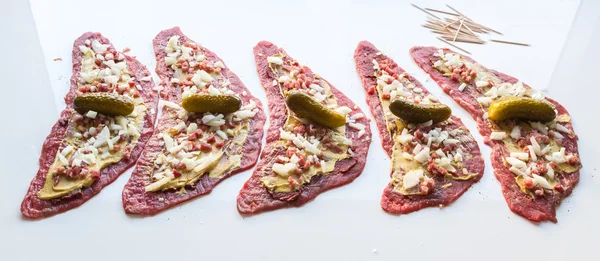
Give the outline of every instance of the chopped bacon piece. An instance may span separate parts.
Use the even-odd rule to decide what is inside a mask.
[[[376,86],[373,86],[369,87],[369,88],[367,92],[369,94],[374,94],[376,89]]]
[[[210,151],[212,150],[212,146],[210,144],[206,143],[204,143],[204,142],[199,145],[202,147],[200,147],[202,151]]]
[[[530,189],[534,187],[534,183],[532,179],[530,178],[524,178],[523,183],[526,188]]]
[[[206,142],[210,143],[214,143],[216,140],[215,136],[213,135],[209,136],[206,140]]]
[[[176,178],[178,178],[182,175],[181,172],[177,171],[178,170],[173,170],[173,176]]]
[[[99,179],[100,177],[100,172],[99,170],[91,169],[93,170],[89,170],[89,172],[90,176],[94,179]]]

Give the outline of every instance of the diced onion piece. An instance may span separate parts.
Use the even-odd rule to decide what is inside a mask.
[[[532,127],[533,128],[541,132],[542,134],[547,135],[548,133],[548,128],[543,124],[539,122],[530,122],[530,123]]]
[[[491,103],[493,99],[490,97],[479,97],[478,96],[477,101],[480,103],[484,105],[488,105],[491,104]]]
[[[195,123],[191,123],[187,128],[186,132],[188,133],[186,134],[190,134],[196,131],[197,129],[198,131],[198,125]]]
[[[507,135],[506,134],[505,132],[492,132],[490,135],[490,139],[495,140],[501,140],[505,139]]]
[[[177,63],[177,59],[174,57],[172,57],[168,56],[164,58],[165,60],[166,65],[169,66]]]
[[[559,152],[553,152],[551,158],[554,163],[559,164],[566,162],[565,150],[564,146],[563,148],[561,148]]]
[[[281,65],[283,64],[283,60],[279,57],[275,56],[269,56],[267,59],[268,63],[271,64]]]
[[[513,166],[514,167],[510,167],[509,170],[513,173],[520,176],[527,176],[527,174],[522,170],[518,168]]]
[[[89,110],[91,111],[89,111],[84,115],[89,118],[95,119],[98,113],[95,111]]]
[[[405,128],[404,128],[401,134],[402,135],[398,135],[397,138],[398,141],[403,144],[407,144],[408,142],[412,141],[413,137],[413,135],[409,134],[407,129]]]
[[[520,160],[527,161],[529,160],[529,153],[521,152],[512,152],[511,154],[510,152],[510,157],[512,157]]]
[[[406,173],[403,178],[403,188],[405,189],[409,189],[419,184],[421,179],[424,175],[422,174],[424,173],[422,169],[417,169],[419,170],[412,170]]]
[[[63,165],[67,166],[69,163],[65,156],[61,153],[58,153],[57,155],[59,160]]]
[[[529,151],[530,156],[532,161],[537,161],[537,156],[532,145],[528,145],[527,147]]]
[[[272,165],[272,170],[280,176],[283,177],[287,177],[289,176],[289,172],[297,168],[297,165],[294,163],[290,163],[282,164],[276,163]]]
[[[555,175],[555,174],[554,170],[550,164],[546,164],[547,169],[547,173],[546,173],[550,179],[554,179]]]
[[[512,157],[506,157],[505,160],[512,166],[521,169],[523,169],[527,167],[526,163],[516,158]]]
[[[543,188],[548,189],[552,189],[552,187],[549,183],[545,178],[535,174],[532,175],[532,176],[535,181],[535,183],[539,185]]]
[[[517,126],[514,126],[511,132],[510,136],[514,139],[519,139],[517,138],[521,137],[521,130],[520,126],[516,125]]]
[[[461,83],[459,87],[458,86],[458,90],[462,92],[467,86],[465,83]]]
[[[428,161],[430,157],[429,153],[430,151],[429,147],[426,147],[423,149],[418,153],[414,156],[414,159],[421,163],[424,163]]]
[[[63,149],[61,153],[63,156],[67,156],[68,154],[74,150],[74,147],[70,145],[67,146]]]
[[[352,109],[348,108],[350,107],[345,106],[341,106],[337,108],[336,107],[335,111],[343,115],[346,115],[350,113],[351,111],[352,113]]]
[[[224,140],[227,139],[227,134],[221,130],[220,129],[216,131],[216,134]]]
[[[555,129],[561,132],[565,133],[570,134],[570,130],[564,126],[560,124],[557,123],[555,126]]]
[[[487,81],[476,81],[476,83],[475,83],[477,87],[487,87],[489,86],[489,82]]]
[[[542,156],[541,152],[541,148],[539,144],[536,140],[535,137],[531,136],[530,139],[531,145],[534,151],[537,156]]]

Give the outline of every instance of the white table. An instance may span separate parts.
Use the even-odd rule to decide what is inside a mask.
[[[574,117],[574,126],[580,137],[579,143],[583,165],[580,184],[558,209],[559,223],[535,225],[510,212],[501,197],[499,185],[488,167],[481,183],[477,184],[455,203],[443,210],[433,208],[402,216],[388,215],[381,210],[378,202],[380,194],[388,180],[388,172],[372,173],[376,164],[386,165],[389,161],[381,157],[379,141],[375,134],[369,158],[368,170],[352,184],[324,194],[302,208],[282,210],[244,219],[238,215],[234,203],[236,192],[250,175],[249,171],[230,178],[217,187],[213,193],[151,218],[135,218],[124,215],[120,202],[121,188],[129,177],[129,171],[84,205],[65,214],[36,222],[25,221],[20,217],[19,204],[37,168],[37,159],[44,138],[56,118],[41,116],[55,110],[62,96],[56,94],[50,86],[58,81],[66,82],[69,75],[48,74],[48,57],[44,57],[28,1],[3,0],[0,6],[0,49],[4,52],[0,66],[2,98],[0,113],[3,123],[0,129],[0,178],[0,260],[7,260],[134,260],[351,260],[457,260],[573,260],[597,260],[600,207],[600,179],[596,170],[599,166],[598,111],[600,88],[598,81],[600,54],[600,1],[591,0],[582,2],[559,60],[546,88],[549,94],[563,103]],[[15,108],[15,100],[25,100],[42,112],[25,116]],[[253,61],[230,59],[235,56],[219,50],[226,63],[237,67],[252,66]],[[236,71],[247,85],[257,86],[257,77],[249,70]],[[299,62],[304,62],[302,50],[288,50]],[[317,72],[325,70],[325,64],[308,63]],[[471,119],[459,111],[464,121],[476,133]],[[355,88],[359,88],[358,78],[346,79]],[[479,142],[487,162],[489,149]],[[358,105],[364,105],[363,96],[355,96]],[[70,57],[63,57],[63,63],[70,67]],[[70,44],[57,52],[70,52]],[[526,76],[526,72],[512,73],[521,78]],[[543,3],[539,0],[539,12],[543,12]],[[251,45],[244,50],[231,52],[250,52]],[[435,85],[430,82],[426,85],[433,91]],[[122,39],[110,39],[119,43],[127,42]],[[339,70],[354,70],[350,65]],[[254,93],[263,99],[265,93]],[[442,100],[452,103],[446,95]],[[213,50],[221,47],[207,46]],[[151,71],[154,65],[148,64]]]

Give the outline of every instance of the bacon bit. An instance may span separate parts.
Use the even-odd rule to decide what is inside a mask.
[[[201,135],[202,131],[200,130],[198,130],[192,133],[188,136],[188,140],[191,141],[197,140]]]
[[[178,170],[173,170],[173,176],[176,178],[178,178],[182,175],[181,172],[177,171]]]
[[[374,86],[372,86],[368,88],[367,93],[370,94],[370,95],[375,93],[376,87]]]
[[[564,192],[564,189],[562,185],[558,184],[553,188],[558,192]]]
[[[298,175],[299,175],[303,173],[302,169],[298,168],[293,171]]]
[[[312,164],[310,161],[306,161],[302,166],[303,170],[304,168],[305,170],[310,168]]]
[[[62,61],[62,58],[58,57],[59,58],[54,58],[53,61]]]
[[[456,147],[458,145],[454,144],[448,144],[441,150],[446,153],[450,151],[453,151]]]
[[[294,190],[295,190],[298,185],[299,185],[298,181],[291,176],[288,176],[288,182],[289,184],[291,189]]]
[[[452,80],[458,81],[459,79],[459,75],[455,73],[453,73],[451,77]]]
[[[60,174],[65,172],[65,167],[63,166],[59,166],[56,171],[56,173],[59,173]]]
[[[298,164],[299,166],[303,166],[305,164],[306,160],[304,155],[297,155],[299,159]]]
[[[90,176],[94,179],[99,179],[100,177],[100,171],[96,170],[89,170],[89,172]]]
[[[318,159],[316,162],[315,160],[315,166],[317,167],[321,167],[321,163]]]
[[[415,130],[414,137],[417,138],[419,140],[423,137],[423,133],[419,128],[416,132]]]
[[[383,93],[382,96],[383,99],[390,99],[391,97],[390,93]]]
[[[83,93],[87,93],[89,90],[89,86],[87,85],[83,85],[85,86],[80,86],[78,89],[79,92]]]
[[[541,174],[546,174],[544,173],[548,172],[548,168],[546,166],[543,161],[539,160],[536,163],[537,166],[536,170]]]
[[[128,47],[125,47],[122,51],[123,53],[127,53],[128,52],[132,50]]]
[[[174,167],[176,168],[174,169],[180,169],[185,170],[187,166],[182,162],[177,163]]]
[[[294,147],[290,147],[288,148],[286,153],[287,157],[292,157],[297,151],[298,150]]]
[[[118,144],[114,145],[113,146],[113,151],[117,151],[120,150],[120,145]]]
[[[567,163],[571,165],[578,165],[580,162],[580,160],[578,156],[574,155],[569,155],[571,156],[567,156]]]
[[[554,162],[550,162],[549,165],[554,169],[558,169],[558,165]]]
[[[294,128],[294,133],[296,133],[302,135],[306,132],[306,127],[303,125],[298,125],[298,126]]]
[[[224,141],[219,141],[215,143],[215,146],[218,148],[222,148],[224,145]]]
[[[391,84],[393,82],[394,78],[387,78],[386,80],[386,84]]]
[[[203,151],[210,151],[212,150],[212,146],[210,144],[202,142],[200,145],[201,147],[199,148]]]
[[[97,59],[96,58],[94,62],[97,66],[101,66],[102,62],[103,61],[101,61]]]
[[[533,188],[534,184],[532,179],[530,178],[525,178],[523,181],[524,186],[529,189]]]
[[[425,195],[428,195],[433,189],[435,185],[435,181],[434,183],[433,179],[429,179],[429,180],[425,182],[420,185],[420,192]]]
[[[215,136],[213,135],[212,135],[206,139],[206,142],[211,143],[215,142],[216,140]]]
[[[124,158],[128,160],[129,158],[130,160],[130,155],[132,148],[132,147],[128,145],[125,149],[124,152]]]

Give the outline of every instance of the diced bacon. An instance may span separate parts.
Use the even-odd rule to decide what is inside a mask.
[[[201,147],[199,148],[203,151],[210,151],[212,150],[212,146],[210,144],[202,142],[200,145]]]
[[[530,178],[524,178],[523,180],[523,184],[526,188],[530,189],[534,187],[534,181]]]
[[[172,172],[174,177],[177,178],[178,178],[182,175],[181,172],[180,172],[177,170],[173,170]]]

